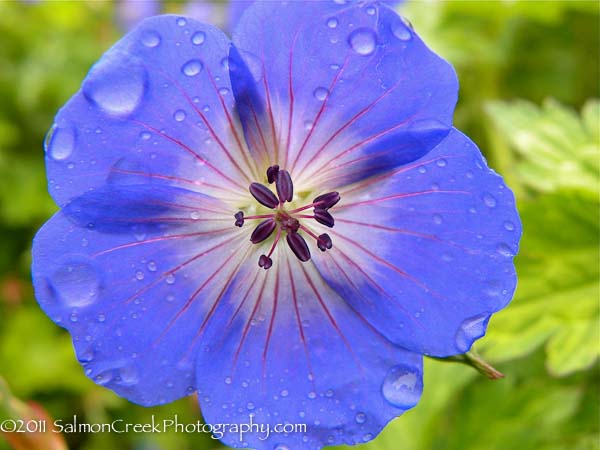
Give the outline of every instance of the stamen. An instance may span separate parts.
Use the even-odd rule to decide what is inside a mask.
[[[273,209],[279,204],[279,201],[275,195],[270,189],[263,185],[259,183],[254,182],[249,186],[249,190],[252,195],[258,202],[267,207]]]
[[[327,211],[323,209],[315,209],[314,212],[314,219],[318,222],[330,228],[333,228],[334,224],[334,219],[332,215]]]
[[[277,165],[272,165],[274,166],[270,166],[267,170],[267,177],[269,184],[271,184],[276,181],[278,173],[279,173],[279,166]]]
[[[234,216],[236,220],[235,222],[235,226],[242,227],[244,223],[244,215],[243,211],[238,211]]]
[[[327,210],[337,204],[341,198],[338,192],[335,191],[324,194],[317,197],[312,201],[315,206],[315,208]]]
[[[324,252],[328,249],[332,249],[332,241],[330,237],[327,233],[322,233],[324,234],[319,235],[317,239],[317,245],[320,250]]]
[[[300,234],[296,233],[288,233],[286,237],[287,242],[289,246],[295,255],[300,261],[305,262],[309,260],[311,256],[308,246],[305,240]]]
[[[276,183],[276,187],[279,198],[282,204],[286,201],[291,202],[293,197],[293,183],[290,174],[285,170],[279,170],[277,174]]]
[[[259,258],[259,260],[258,265],[266,270],[272,267],[273,262],[271,258],[265,255],[261,255]]]
[[[275,229],[276,225],[275,221],[271,218],[260,223],[253,231],[250,239],[252,243],[256,244],[261,242],[267,239]]]

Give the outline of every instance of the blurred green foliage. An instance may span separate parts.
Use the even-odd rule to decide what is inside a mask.
[[[490,321],[488,335],[476,344],[478,351],[507,375],[505,379],[491,382],[468,367],[427,359],[424,396],[418,407],[391,423],[377,439],[361,447],[365,450],[490,450],[499,449],[571,450],[598,449],[599,262],[599,247],[600,63],[600,7],[597,1],[473,1],[409,2],[400,8],[426,42],[455,66],[462,84],[455,124],[475,139],[495,170],[501,173],[516,192],[524,229],[521,251],[517,259],[519,284],[514,302]],[[68,335],[49,320],[36,305],[29,280],[30,244],[34,232],[57,209],[47,194],[42,149],[44,136],[57,110],[76,91],[89,68],[120,35],[115,19],[114,2],[14,2],[0,2],[0,240],[0,376],[6,380],[14,399],[3,384],[0,390],[0,418],[27,411],[25,401],[34,401],[55,418],[69,419],[73,414],[90,423],[119,418],[138,423],[148,422],[151,414],[170,419],[176,413],[184,423],[194,422],[201,415],[193,397],[169,405],[147,409],[133,405],[87,380],[76,361]],[[92,434],[64,436],[70,449],[214,449],[223,447],[207,435],[174,434]],[[167,7],[175,11],[183,5],[171,1]],[[0,435],[0,450],[11,448]]]

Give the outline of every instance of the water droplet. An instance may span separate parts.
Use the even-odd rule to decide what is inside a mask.
[[[85,81],[82,90],[84,95],[88,101],[109,115],[126,116],[134,112],[141,103],[147,88],[147,73],[145,68],[139,63],[135,61],[131,55],[125,54],[113,54],[102,58],[92,69]]]
[[[355,420],[358,424],[362,424],[366,422],[367,417],[365,413],[360,412],[356,414],[355,419]]]
[[[314,90],[313,94],[316,99],[320,101],[322,101],[326,99],[329,93],[329,92],[326,88],[322,87],[318,87]]]
[[[389,370],[384,380],[382,387],[382,392],[385,399],[392,405],[402,409],[407,409],[416,405],[420,397],[423,388],[421,374],[414,368],[403,365],[397,365]]]
[[[121,368],[118,372],[119,384],[128,386],[135,385],[139,380],[138,372],[135,367],[132,365]]]
[[[433,222],[436,224],[442,224],[443,220],[442,216],[439,214],[434,214],[433,217]]]
[[[173,274],[169,274],[165,279],[166,283],[171,285],[175,283],[175,276]]]
[[[436,161],[436,165],[439,167],[445,167],[447,165],[447,161],[446,160],[442,158],[443,159],[439,159]]]
[[[511,221],[506,221],[504,224],[504,228],[508,231],[513,231],[515,230],[515,226],[514,223],[510,222]]]
[[[229,386],[232,382],[232,378],[230,377],[226,377],[224,381],[226,385],[227,383]]]
[[[427,172],[427,170],[425,166],[420,166],[418,169],[419,173],[423,174]]]
[[[285,389],[280,392],[281,397],[285,398],[286,397],[289,395],[289,392]]]
[[[141,39],[142,43],[147,47],[152,48],[156,47],[160,44],[161,40],[160,35],[156,32],[151,30],[147,30],[142,33]]]
[[[187,24],[187,20],[185,18],[181,17],[180,17],[178,18],[177,18],[176,22],[178,26],[183,27]]]
[[[327,26],[332,29],[337,27],[339,23],[339,21],[335,18],[329,18],[327,22]]]
[[[508,244],[504,243],[502,243],[497,246],[497,252],[501,255],[507,257],[513,257],[515,253]]]
[[[99,314],[97,318],[98,322],[102,323],[105,322],[106,318],[104,314]]]
[[[368,433],[363,436],[363,442],[367,442],[373,439],[373,434],[369,433]]]
[[[186,119],[186,115],[185,111],[181,110],[177,110],[173,115],[173,117],[177,122],[181,122]]]
[[[409,28],[401,21],[395,21],[391,26],[391,30],[393,35],[398,39],[402,41],[406,41],[410,40],[412,36]]]
[[[76,313],[72,313],[70,316],[70,321],[74,323],[78,321],[78,317]]]
[[[223,88],[219,88],[219,92],[221,95],[225,95],[229,93],[229,89],[225,87],[221,87]]]
[[[374,52],[376,44],[376,36],[374,32],[370,29],[365,28],[361,28],[354,31],[350,34],[348,41],[353,50],[360,55],[366,56],[371,54]]]
[[[247,409],[251,411],[255,409],[255,405],[252,402],[248,402],[246,406]]]
[[[366,11],[367,14],[372,16],[373,15],[376,13],[376,8],[373,6],[368,6],[365,11]]]
[[[45,144],[47,153],[55,160],[60,161],[67,159],[72,153],[74,149],[76,139],[75,130],[70,127],[60,127],[55,124],[47,135]]]
[[[311,399],[315,399],[317,396],[316,392],[312,391],[308,393],[308,398]]]
[[[495,198],[495,197],[488,193],[485,193],[483,196],[483,200],[486,206],[492,208],[496,206],[497,202]]]
[[[92,361],[94,357],[94,353],[92,349],[90,348],[80,354],[78,354],[78,361],[82,363],[86,363]]]
[[[72,307],[80,307],[88,305],[97,299],[99,293],[100,285],[97,269],[88,261],[84,259],[71,260],[60,266],[50,277],[49,281],[60,302]]]
[[[482,314],[469,318],[462,322],[458,330],[455,338],[456,340],[456,346],[460,352],[464,353],[468,351],[473,341],[481,337],[485,334],[485,330],[489,317],[488,315]]]
[[[201,60],[193,59],[183,65],[181,69],[182,73],[189,77],[199,74],[203,67]]]
[[[140,134],[140,138],[143,140],[149,140],[151,138],[151,134],[148,132],[141,132]]]
[[[191,42],[195,45],[200,45],[204,43],[206,38],[206,34],[202,31],[197,31],[199,32],[194,33],[191,38]]]
[[[142,280],[144,279],[144,273],[141,271],[137,271],[135,275],[136,279],[141,281]]]
[[[274,450],[290,450],[290,449],[287,445],[281,444],[277,444],[274,448]]]
[[[147,266],[148,270],[152,272],[155,272],[157,270],[157,266],[155,262],[154,261],[150,261]]]

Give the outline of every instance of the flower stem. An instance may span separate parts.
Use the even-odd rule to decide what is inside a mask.
[[[433,359],[446,362],[459,362],[468,365],[472,367],[482,374],[493,380],[504,378],[505,375],[499,371],[481,357],[474,349],[464,354],[452,356],[444,358],[430,357]]]

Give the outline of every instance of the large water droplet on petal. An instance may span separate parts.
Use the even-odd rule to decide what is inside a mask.
[[[45,144],[47,153],[55,160],[60,161],[67,159],[72,153],[74,149],[76,139],[75,130],[70,127],[59,127],[56,123],[47,135]]]
[[[203,67],[202,63],[200,60],[196,59],[192,59],[183,65],[181,69],[182,73],[186,75],[187,76],[194,76],[200,73]]]
[[[142,43],[147,47],[152,48],[156,47],[160,44],[161,40],[160,35],[156,32],[151,30],[147,30],[142,33],[141,39]]]
[[[111,115],[126,116],[134,112],[141,103],[147,88],[147,73],[145,68],[130,55],[115,53],[111,53],[100,60],[91,70],[83,85],[83,93],[90,103]]]
[[[139,376],[136,368],[132,365],[121,368],[118,372],[118,376],[119,384],[129,386],[136,384],[139,380]]]
[[[402,409],[407,409],[416,405],[421,395],[423,386],[421,375],[415,368],[403,365],[398,365],[391,368],[388,372],[384,380],[382,387],[382,392],[385,399],[392,405]]]
[[[362,28],[354,31],[349,35],[348,41],[353,50],[360,55],[366,56],[371,54],[374,52],[376,45],[376,36],[373,30],[366,28]]]
[[[406,41],[410,40],[412,36],[409,28],[401,21],[395,21],[391,26],[391,30],[393,35],[398,39],[402,41]]]
[[[322,87],[318,87],[314,90],[313,94],[314,96],[317,100],[322,101],[326,98],[329,92],[326,88]]]
[[[206,38],[206,34],[202,31],[198,31],[192,35],[191,40],[194,45],[199,45],[203,44]]]
[[[497,202],[494,196],[493,196],[489,193],[485,193],[483,196],[483,200],[486,206],[492,208],[496,206]]]
[[[100,284],[98,272],[91,261],[83,258],[65,261],[49,278],[48,281],[50,286],[54,291],[59,301],[70,307],[81,307],[89,305],[98,298],[100,288]]]
[[[472,343],[477,339],[483,336],[485,333],[486,326],[490,315],[482,314],[467,319],[461,323],[456,335],[456,347],[463,353],[468,351]]]

